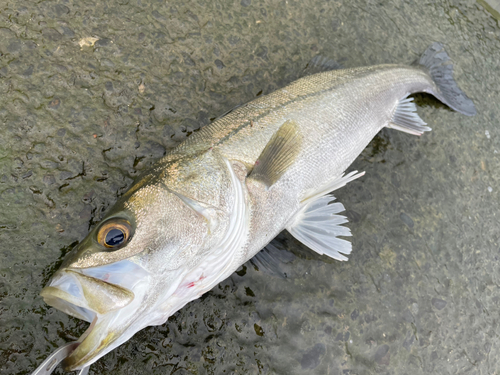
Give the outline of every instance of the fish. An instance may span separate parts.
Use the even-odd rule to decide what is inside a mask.
[[[329,68],[314,74],[309,74],[276,91],[240,106],[190,136],[143,173],[80,243],[66,255],[61,266],[40,293],[45,302],[69,315],[88,321],[90,326],[79,340],[79,345],[65,360],[66,370],[76,370],[90,365],[146,327],[165,323],[172,314],[210,290],[258,253],[285,229],[294,237],[313,251],[344,262],[353,249],[346,237],[351,236],[346,217],[340,214],[346,209],[331,193],[362,176],[364,172],[348,171],[349,166],[382,128],[392,128],[415,136],[431,130],[419,116],[410,94],[427,92],[457,112],[470,116],[476,113],[474,103],[458,86],[453,77],[453,63],[441,43],[432,43],[413,65],[391,64],[343,69],[331,69],[320,58],[318,65]]]

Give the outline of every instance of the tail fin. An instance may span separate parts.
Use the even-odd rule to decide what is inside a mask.
[[[453,65],[450,58],[444,49],[443,44],[435,42],[424,52],[417,63],[427,68],[427,69],[439,90],[438,98],[451,108],[465,115],[472,116],[476,114],[476,110],[473,101],[467,97],[465,93],[459,88],[453,77]]]

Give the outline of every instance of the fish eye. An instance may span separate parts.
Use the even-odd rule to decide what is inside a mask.
[[[108,249],[118,249],[123,245],[127,243],[131,236],[131,227],[129,222],[125,220],[121,219],[112,219],[102,224],[98,231],[97,236],[97,240],[100,244]]]

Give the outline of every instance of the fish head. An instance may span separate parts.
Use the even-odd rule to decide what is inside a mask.
[[[75,370],[89,365],[130,338],[135,333],[146,326],[162,324],[177,310],[206,291],[206,284],[196,282],[205,279],[209,271],[204,266],[204,260],[217,248],[228,231],[231,207],[234,203],[231,178],[226,162],[220,158],[205,156],[194,160],[159,163],[131,188],[115,205],[101,222],[65,258],[61,266],[41,293],[46,303],[68,314],[90,322],[90,327],[79,340],[80,344],[65,361],[67,370]]]

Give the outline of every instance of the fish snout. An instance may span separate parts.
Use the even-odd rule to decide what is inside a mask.
[[[69,269],[65,269],[57,272],[48,285],[40,293],[46,303],[68,314],[87,321],[91,323],[96,315],[103,315],[122,308],[128,305],[134,298],[134,293],[127,289],[84,274],[80,272]]]

